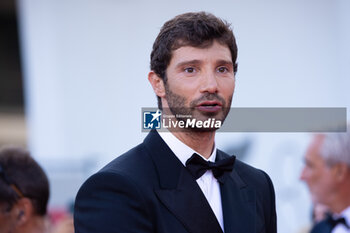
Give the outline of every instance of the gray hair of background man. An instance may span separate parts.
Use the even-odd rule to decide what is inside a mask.
[[[344,163],[348,165],[350,168],[350,131],[348,130],[347,132],[341,133],[329,133],[324,135],[324,137],[322,145],[320,148],[320,154],[323,159],[328,163],[326,164],[332,165],[338,163]],[[348,124],[347,128],[349,129],[350,127]]]

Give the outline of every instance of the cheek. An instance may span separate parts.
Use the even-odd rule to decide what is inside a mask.
[[[171,92],[183,97],[188,98],[192,95],[196,93],[196,90],[198,90],[198,87],[195,85],[187,83],[173,83],[169,85],[167,87]]]
[[[318,201],[322,202],[320,203],[325,203],[327,199],[332,193],[334,183],[329,175],[330,174],[319,174],[318,176],[314,177],[310,184],[311,191],[313,191],[314,197],[316,197]]]
[[[323,188],[324,192],[329,192],[333,190],[335,185],[334,180],[330,174],[328,174],[324,175],[321,179],[320,184],[320,186]]]
[[[312,190],[318,187],[320,182],[320,175],[317,171],[316,169],[309,168],[305,168],[303,171],[302,177],[308,185],[311,190]]]
[[[9,230],[10,227],[9,226],[11,222],[11,218],[10,220],[7,216],[0,216],[0,232],[9,232],[10,228]],[[0,215],[2,215],[1,213]]]
[[[224,94],[225,92],[225,95],[230,96],[231,96],[234,91],[235,87],[235,79],[226,79],[222,81],[220,87],[221,85],[221,89]]]

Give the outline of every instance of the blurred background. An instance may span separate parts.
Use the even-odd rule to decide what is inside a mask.
[[[0,146],[11,144],[27,147],[39,163],[45,168],[51,183],[50,209],[55,213],[68,212],[78,189],[84,180],[114,158],[142,141],[146,134],[141,132],[141,107],[156,107],[156,99],[148,82],[149,58],[153,42],[164,22],[178,14],[190,11],[207,11],[232,23],[239,50],[235,92],[232,107],[346,107],[349,112],[350,102],[350,85],[348,68],[350,64],[350,0],[309,0],[261,1],[257,0],[187,1],[151,0],[147,1],[77,0],[1,0],[0,5]],[[276,189],[279,233],[293,233],[309,223],[311,218],[311,204],[306,186],[298,180],[303,164],[303,156],[310,137],[309,133],[221,133],[217,135],[218,147],[229,153],[234,153],[241,159],[264,170],[271,176]]]

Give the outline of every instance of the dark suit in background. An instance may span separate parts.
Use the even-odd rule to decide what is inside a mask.
[[[177,158],[156,131],[151,131],[142,143],[114,160],[84,183],[77,195],[75,209],[75,228],[77,233],[110,233],[114,232],[127,233],[186,233],[210,233],[223,232],[209,204],[194,178]],[[272,183],[267,174],[236,159],[233,171],[223,184],[220,184],[225,233],[276,233],[275,195]],[[217,154],[217,160],[225,159],[228,155],[218,149]]]

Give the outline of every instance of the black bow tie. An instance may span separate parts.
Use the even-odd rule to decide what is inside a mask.
[[[331,225],[333,229],[336,225],[341,224],[343,224],[348,230],[349,228],[349,226],[348,226],[344,217],[336,218],[334,218],[330,216],[328,220],[327,220]]]
[[[316,224],[311,231],[311,233],[331,233],[333,229],[334,228],[339,224],[344,224],[344,226],[348,229],[350,229],[345,220],[343,217],[339,218],[333,218],[330,214],[326,219]]]
[[[195,153],[187,160],[186,165],[186,167],[195,178],[196,179],[200,178],[207,170],[212,170],[214,176],[219,182],[223,183],[225,178],[227,174],[232,171],[235,160],[235,156],[234,156],[215,162],[206,161],[197,154]]]

